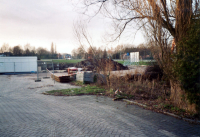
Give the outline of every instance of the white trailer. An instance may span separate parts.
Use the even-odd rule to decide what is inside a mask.
[[[24,57],[0,57],[0,73],[13,73],[18,72],[16,73],[23,72],[37,72],[37,57],[33,56],[35,57],[26,57],[22,56]]]

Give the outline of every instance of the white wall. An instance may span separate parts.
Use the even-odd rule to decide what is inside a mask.
[[[130,62],[139,62],[139,52],[131,52],[130,55]]]
[[[0,57],[0,73],[13,72],[37,72],[37,57]]]

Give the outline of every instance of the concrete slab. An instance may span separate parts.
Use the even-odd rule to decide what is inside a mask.
[[[200,136],[200,125],[192,125],[184,121],[165,115],[153,112],[149,110],[145,110],[137,106],[132,105],[128,105],[124,102],[118,102],[114,101],[110,98],[101,96],[72,96],[71,97],[42,95],[43,91],[67,88],[74,88],[77,86],[73,86],[67,83],[62,83],[54,82],[50,79],[45,79],[40,82],[34,82],[36,75],[31,74],[29,75],[0,75],[0,136],[3,137],[33,136],[66,137],[83,137],[90,136],[113,137],[111,136],[130,137],[169,137],[173,136],[186,137],[195,137]]]

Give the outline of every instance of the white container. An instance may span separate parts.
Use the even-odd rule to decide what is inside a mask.
[[[37,72],[37,57],[35,56],[33,57],[0,57],[0,73],[17,72]]]

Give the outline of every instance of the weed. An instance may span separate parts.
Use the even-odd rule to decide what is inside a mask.
[[[86,95],[93,94],[95,95],[100,93],[104,93],[105,91],[105,89],[101,88],[96,87],[98,86],[93,86],[87,85],[87,86],[79,88],[65,89],[60,90],[56,90],[48,91],[45,93],[43,94],[50,95],[63,96],[67,96],[82,95]]]
[[[171,109],[173,106],[169,104],[165,104],[163,107],[167,109]]]
[[[84,86],[84,83],[80,81],[74,81],[72,82],[71,83],[71,84],[79,86]]]

